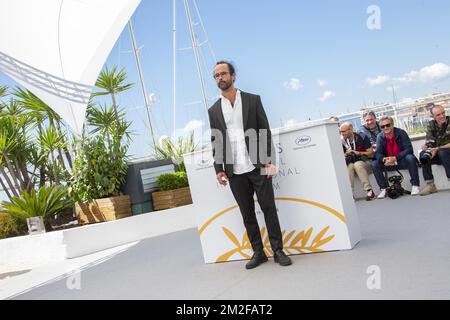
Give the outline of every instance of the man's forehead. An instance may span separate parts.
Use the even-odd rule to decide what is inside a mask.
[[[222,70],[224,69],[228,70],[228,65],[226,64],[218,64],[220,65],[216,65],[215,70]]]
[[[436,114],[441,112],[444,111],[444,108],[440,106],[438,106],[433,109],[433,114],[436,115]]]

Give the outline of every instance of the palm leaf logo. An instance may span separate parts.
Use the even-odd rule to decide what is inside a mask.
[[[317,233],[312,240],[310,240],[314,231],[313,226],[307,230],[302,230],[296,234],[297,230],[292,230],[286,236],[286,230],[282,230],[283,240],[283,246],[285,251],[289,254],[298,254],[323,252],[322,246],[331,241],[336,236],[334,235],[325,236],[331,227],[327,226]],[[244,233],[241,241],[228,229],[225,227],[221,227],[227,237],[235,247],[217,258],[215,262],[224,262],[229,260],[233,255],[238,254],[245,259],[251,259],[252,248],[246,231]],[[264,226],[262,227],[260,233],[263,241],[264,251],[268,256],[274,256],[270,245],[269,237]]]

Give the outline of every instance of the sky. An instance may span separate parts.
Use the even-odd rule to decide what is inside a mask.
[[[374,102],[393,102],[392,86],[399,101],[416,98],[436,92],[450,92],[450,48],[448,19],[450,1],[446,0],[370,0],[319,0],[315,1],[293,0],[195,0],[208,37],[202,29],[193,1],[189,2],[199,43],[209,39],[201,48],[201,65],[210,106],[220,94],[211,75],[216,60],[230,60],[235,64],[237,71],[236,88],[260,95],[272,127],[312,120],[355,111]],[[142,0],[132,19],[138,44],[142,46],[141,59],[147,90],[157,98],[151,109],[153,126],[157,136],[173,136],[173,125],[172,0]],[[186,18],[184,1],[177,0],[177,14],[176,135],[186,134],[191,129],[196,129],[196,137],[200,137],[208,126],[205,108],[201,103],[200,86]],[[134,88],[119,95],[118,102],[125,110],[135,132],[129,154],[136,156],[151,155],[151,143],[147,119],[128,29],[125,28],[111,52],[106,64],[126,69],[129,82],[136,83]],[[15,84],[4,75],[0,73],[0,84]],[[110,102],[105,96],[99,103]]]

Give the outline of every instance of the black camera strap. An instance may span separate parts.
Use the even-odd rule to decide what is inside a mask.
[[[384,173],[386,181],[388,185],[388,187],[390,186],[388,174],[388,171],[386,167],[385,168]],[[397,172],[402,179],[400,180],[403,181],[404,177],[402,173],[397,169],[396,170]]]

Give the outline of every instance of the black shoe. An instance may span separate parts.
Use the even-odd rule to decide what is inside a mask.
[[[259,254],[254,254],[251,259],[246,265],[246,269],[252,269],[258,266],[263,263],[268,261],[268,259],[265,253],[257,253]]]
[[[274,254],[274,262],[278,263],[282,266],[287,266],[292,264],[292,262],[290,258],[281,250],[277,250]]]
[[[372,189],[370,189],[367,194],[366,197],[366,201],[370,201],[374,199],[375,198],[375,194]]]

